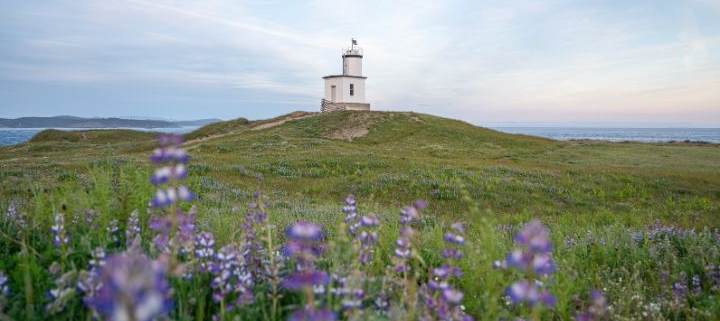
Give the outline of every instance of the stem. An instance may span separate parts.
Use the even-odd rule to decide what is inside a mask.
[[[272,232],[270,226],[266,226],[267,234],[267,244],[268,253],[270,261],[270,265],[273,270],[273,274],[271,276],[272,280],[271,281],[272,301],[271,310],[271,320],[277,320],[278,298],[278,288],[277,275],[275,275],[276,265],[277,263],[273,251],[274,247],[273,246]]]

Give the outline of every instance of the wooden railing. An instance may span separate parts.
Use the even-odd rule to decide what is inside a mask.
[[[324,113],[337,111],[350,110],[370,110],[370,104],[358,103],[335,103],[325,99],[321,99],[321,112]]]
[[[336,104],[328,100],[322,98],[321,103],[321,112],[324,113],[345,110],[344,106],[341,104]]]

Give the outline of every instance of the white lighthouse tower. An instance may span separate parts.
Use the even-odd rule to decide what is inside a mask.
[[[342,110],[370,110],[370,104],[365,102],[365,81],[368,77],[362,76],[362,63],[363,53],[362,48],[358,47],[356,39],[351,39],[351,46],[343,49],[342,60],[343,58],[343,73],[340,75],[331,75],[323,77],[325,84],[324,98],[321,101],[321,112],[328,112]]]

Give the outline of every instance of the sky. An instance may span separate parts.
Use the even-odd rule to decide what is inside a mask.
[[[341,51],[354,37],[364,52],[363,73],[366,77],[366,98],[373,110],[412,111],[463,120],[480,126],[575,126],[720,127],[720,0],[523,0],[519,1],[451,0],[316,0],[312,1],[240,0],[37,0],[29,1],[4,1],[0,15],[0,118],[69,115],[88,117],[127,117],[172,119],[233,118],[266,119],[297,110],[318,111],[324,88],[322,76],[342,73]]]

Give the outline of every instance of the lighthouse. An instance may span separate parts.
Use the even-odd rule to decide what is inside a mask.
[[[368,78],[362,75],[362,65],[363,51],[361,47],[357,46],[357,40],[351,39],[351,46],[342,49],[342,61],[343,63],[342,74],[338,75],[331,75],[323,77],[324,81],[324,97],[321,101],[321,113],[343,110],[370,110],[370,104],[365,101],[365,80]]]

